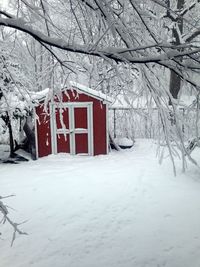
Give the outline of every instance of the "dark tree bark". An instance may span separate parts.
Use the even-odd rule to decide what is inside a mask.
[[[23,129],[26,135],[28,142],[28,151],[31,155],[32,159],[34,159],[35,161],[36,157],[36,150],[35,137],[35,133],[33,129],[31,128],[27,122],[26,120],[26,124],[25,122]]]
[[[5,123],[8,128],[9,134],[9,138],[10,152],[10,156],[12,159],[15,155],[15,149],[13,135],[12,127],[10,117],[7,111],[6,114],[7,115],[2,116],[2,120],[3,119]]]
[[[181,88],[181,77],[176,74],[172,69],[170,72],[170,79],[169,90],[173,98],[176,99],[178,98],[178,94]],[[172,31],[173,36],[173,44],[175,45],[179,45],[180,43],[179,33],[177,32],[177,28],[174,27]],[[177,20],[176,22],[178,25],[179,32],[182,34],[183,32],[183,17],[180,15]],[[177,0],[177,10],[180,11],[183,9],[184,4],[185,0]],[[167,1],[168,7],[170,7],[170,2],[169,0]],[[171,100],[169,100],[169,104],[171,104]]]
[[[169,89],[170,87],[170,92],[173,98],[176,99],[178,98],[178,94],[181,88],[181,80],[180,76],[178,76],[175,72],[171,70],[170,73],[170,82]],[[170,103],[171,105],[171,101],[169,101]]]

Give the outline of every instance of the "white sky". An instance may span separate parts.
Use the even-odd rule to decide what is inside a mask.
[[[8,0],[0,0],[0,7],[6,8],[8,5]]]

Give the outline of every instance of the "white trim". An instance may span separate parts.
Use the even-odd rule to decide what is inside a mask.
[[[108,112],[109,114],[108,109],[108,104],[106,104],[106,152],[108,155],[109,151],[109,125],[108,127],[109,123],[109,121],[108,114],[109,116]]]
[[[33,112],[34,119],[35,133],[35,143],[36,155],[36,159],[40,158],[39,157],[38,152],[38,133],[37,124],[36,111],[36,107],[34,107]]]
[[[51,138],[51,142],[52,154],[56,154],[57,150],[56,150],[55,133],[54,135],[55,131],[55,108],[53,104],[54,103],[50,103],[49,105],[50,113],[50,124]]]
[[[70,105],[69,108],[70,106],[69,111],[69,124],[70,136],[69,134],[70,142],[70,154],[74,155],[76,154],[75,141],[75,135],[74,130],[75,126],[74,117],[74,105]]]
[[[54,102],[53,105],[57,107],[55,108],[59,108],[72,107],[77,107],[75,108],[81,107],[79,108],[83,107],[86,107],[94,102],[68,102],[62,103],[58,102]]]
[[[73,81],[69,81],[69,82],[73,89],[77,89],[75,90],[79,93],[78,91],[80,91],[92,97],[102,101],[102,100],[107,102],[108,103],[112,103],[113,101],[113,99],[109,96],[101,92],[90,88],[86,86],[79,83]],[[71,88],[67,89],[67,90],[71,90],[69,89]]]
[[[88,129],[80,128],[75,128],[74,131],[75,134],[83,134],[81,133],[86,134],[88,133]]]
[[[56,154],[58,153],[57,148],[57,135],[60,134],[69,134],[69,138],[70,154],[75,155],[76,151],[75,134],[82,134],[86,133],[88,136],[88,155],[94,155],[93,131],[93,102],[78,102],[60,103],[56,102],[50,104],[50,111],[51,117],[50,121],[51,135],[52,149],[52,153]],[[58,108],[68,108],[69,129],[57,129],[56,120],[56,113],[55,109]],[[74,108],[86,108],[87,110],[87,129],[81,128],[75,128],[75,120],[74,116],[75,112]]]
[[[82,134],[87,133],[88,137],[88,151],[87,155],[93,156],[92,155],[94,154],[93,150],[93,116],[92,118],[93,110],[93,102],[78,102],[78,104],[76,101],[75,105],[73,103],[73,114],[72,121],[75,122],[74,117],[74,109],[77,108],[86,108],[87,110],[87,129],[75,128],[74,126],[72,136],[73,136],[74,146],[74,154],[76,154],[76,147],[75,138],[75,134]],[[77,104],[76,106],[76,102]]]
[[[55,154],[57,154],[57,135],[56,131],[57,127],[56,122],[56,113],[55,108],[56,108],[54,104],[53,106],[53,125],[54,135],[53,136],[54,140],[54,144]]]
[[[57,127],[56,134],[69,134],[72,132],[68,129],[62,129],[64,128],[58,129]]]
[[[62,129],[57,129],[56,132],[58,134],[73,134],[73,133],[77,134],[88,133],[88,129],[82,128],[74,128],[74,130],[65,129],[61,128]]]
[[[88,103],[87,110],[87,116],[88,132],[88,154],[91,156],[95,155],[94,154],[94,149],[93,132],[93,103],[92,101],[89,105]]]

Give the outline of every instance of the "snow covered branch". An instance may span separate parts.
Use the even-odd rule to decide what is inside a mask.
[[[12,220],[8,215],[8,209],[6,205],[1,200],[9,197],[11,197],[14,195],[11,195],[3,197],[0,196],[0,212],[2,215],[2,217],[0,221],[0,225],[2,222],[2,224],[6,223],[6,222],[10,224],[10,225],[13,229],[13,234],[11,244],[12,247],[14,241],[16,237],[16,234],[25,235],[27,235],[27,233],[22,231],[19,229],[19,225],[23,224],[21,223],[17,223]],[[1,236],[1,232],[0,234]]]
[[[13,28],[28,34],[40,42],[50,46],[58,48],[62,50],[89,55],[101,57],[105,57],[113,60],[117,62],[126,62],[142,64],[147,63],[156,63],[164,61],[169,61],[170,59],[189,55],[194,54],[200,52],[200,47],[189,51],[185,50],[180,52],[180,51],[164,53],[159,55],[140,56],[136,57],[130,55],[129,51],[136,51],[136,48],[128,48],[128,49],[121,47],[122,48],[107,47],[100,49],[93,49],[92,46],[86,45],[82,45],[75,43],[71,43],[67,42],[63,39],[55,38],[48,36],[28,25],[23,19],[19,18],[0,18],[0,25],[7,27]],[[146,49],[152,47],[151,43],[149,46],[145,46]],[[159,47],[158,43],[154,45]],[[139,46],[138,50],[142,49]]]
[[[12,15],[3,10],[0,10],[0,14],[3,15],[8,18],[12,18]]]
[[[200,35],[200,28],[196,28],[195,30],[190,33],[185,37],[184,36],[185,42],[189,42],[193,40],[195,38]]]

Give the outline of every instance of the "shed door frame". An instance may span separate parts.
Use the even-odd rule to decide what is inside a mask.
[[[88,137],[88,155],[93,156],[94,154],[93,130],[93,102],[77,102],[59,103],[55,102],[50,104],[50,112],[51,116],[50,116],[51,138],[52,151],[53,155],[58,153],[57,148],[57,134],[69,134],[70,140],[70,154],[75,155],[76,151],[75,134],[87,133]],[[57,129],[56,120],[56,116],[55,109],[57,108],[68,108],[69,120],[69,129]],[[80,128],[75,129],[75,120],[74,115],[75,111],[73,110],[76,108],[87,108],[87,129],[78,129]]]

